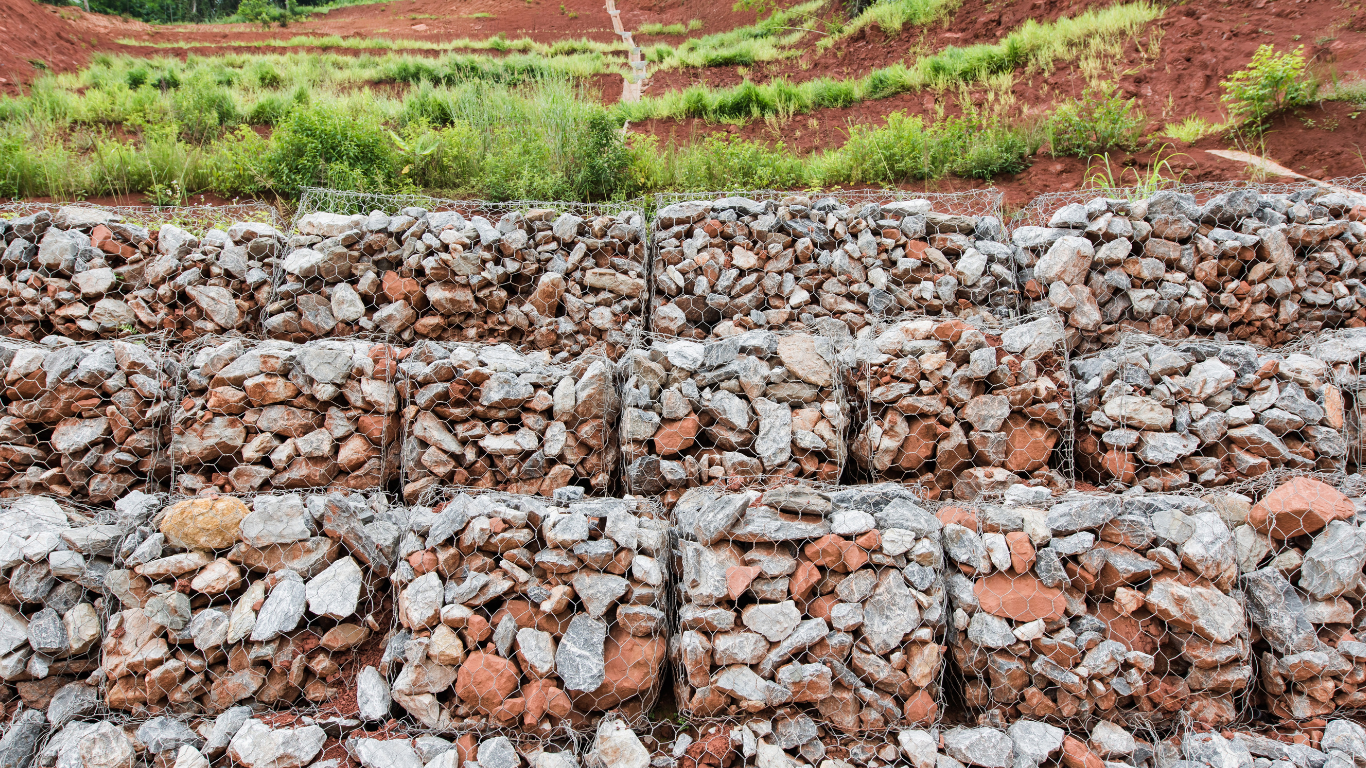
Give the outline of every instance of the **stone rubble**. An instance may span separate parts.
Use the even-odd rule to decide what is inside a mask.
[[[1254,532],[1244,523],[1250,504],[1245,497],[1217,492],[1203,498],[1154,494],[1127,497],[1069,494],[1047,505],[982,505],[974,508],[941,506],[944,549],[952,565],[945,576],[952,614],[948,639],[958,668],[966,678],[963,695],[983,724],[1012,722],[1018,717],[1090,723],[1100,720],[1160,722],[1182,716],[1207,726],[1224,726],[1236,720],[1243,692],[1253,684],[1249,627],[1237,591],[1242,541]]]
[[[837,483],[842,473],[846,452],[844,435],[849,419],[834,342],[812,334],[754,330],[704,342],[657,338],[648,347],[631,350],[618,364],[618,380],[622,382],[622,415],[620,429],[626,489],[632,493],[661,495],[668,507],[688,488],[728,478],[797,477]]]
[[[562,723],[581,728],[594,712],[618,710],[637,714],[650,711],[660,686],[668,631],[665,596],[668,579],[668,524],[657,504],[642,500],[588,499],[562,488],[553,498],[454,489],[429,513],[413,513],[412,532],[402,534],[394,575],[399,630],[390,636],[378,672],[392,681],[392,700],[425,729],[441,729],[485,724],[536,729]]]
[[[172,406],[176,370],[172,361],[154,347],[126,341],[71,343],[59,340],[50,346],[0,340],[0,369],[4,376],[0,399],[0,496],[11,496],[39,493],[107,506],[131,491],[154,491],[170,470],[157,456]]]
[[[867,203],[848,205],[833,197],[814,199],[799,195],[761,201],[738,197],[680,202],[659,209],[653,224],[657,261],[653,269],[652,332],[691,339],[724,338],[745,330],[817,327],[824,333],[848,336],[880,317],[905,313],[954,314],[963,306],[987,308],[1004,316],[1014,314],[1017,294],[1012,256],[1001,221],[993,216],[963,215],[934,210],[937,201],[918,199],[883,204]]]
[[[416,503],[425,491],[447,484],[547,496],[569,485],[599,495],[612,492],[618,467],[617,424],[620,407],[611,361],[603,354],[583,354],[564,365],[553,365],[548,351],[521,353],[507,344],[483,345],[421,341],[399,365],[399,395],[404,399],[403,496]]]
[[[232,331],[252,332],[270,296],[274,269],[285,236],[268,223],[236,222],[225,230],[211,229],[198,236],[166,222],[153,232],[104,209],[67,205],[55,213],[43,212],[0,224],[4,247],[0,260],[0,312],[7,336],[35,341],[53,334],[79,340],[105,339],[170,330],[181,341]]]
[[[1063,359],[1063,330],[1055,316],[1050,315],[1005,327],[974,327],[958,319],[911,318],[884,326],[871,326],[842,356],[846,358],[847,394],[860,425],[855,427],[849,450],[860,472],[873,480],[890,479],[922,485],[928,498],[952,497],[969,501],[985,494],[997,494],[1028,479],[1053,489],[1067,486],[1058,470],[1070,417]]]
[[[410,343],[414,339],[505,341],[528,350],[549,350],[559,363],[602,342],[615,357],[642,326],[647,298],[647,259],[643,217],[638,211],[596,216],[542,209],[509,212],[493,221],[482,216],[406,208],[391,216],[375,210],[367,216],[311,212],[300,219],[281,263],[283,278],[265,312],[262,329],[266,336],[297,341],[358,333],[381,333]]]
[[[379,624],[401,537],[411,524],[409,509],[389,505],[382,493],[369,496],[279,494],[185,499],[160,509],[150,523],[130,532],[120,543],[118,568],[106,570],[103,580],[110,616],[102,652],[103,700],[111,709],[139,714],[164,710],[227,715],[243,705],[277,708],[316,705],[335,699],[354,673],[353,658],[374,634],[386,628]],[[227,747],[221,735],[211,741]],[[267,765],[277,758],[259,757]]]
[[[1274,469],[1342,471],[1347,453],[1344,396],[1329,365],[1307,353],[1262,351],[1244,344],[1192,340],[1166,343],[1147,336],[1072,362],[1077,441],[1075,454],[1079,477],[1114,491],[1140,487],[1152,492],[1172,491],[1195,484],[1208,488],[1263,475]]]
[[[1046,226],[1017,226],[1010,232],[1024,292],[1021,310],[1055,307],[1067,317],[1070,346],[1085,354],[1113,344],[1121,331],[1132,330],[1176,339],[1217,334],[1271,348],[1325,329],[1366,323],[1366,286],[1359,275],[1366,258],[1366,196],[1311,188],[1291,194],[1262,194],[1254,189],[1234,189],[1198,206],[1192,194],[1165,190],[1138,201],[1098,199],[1063,206],[1051,214]]]
[[[813,731],[812,717],[843,733],[936,722],[941,706],[942,635],[947,616],[939,520],[919,506],[910,492],[894,484],[832,488],[798,483],[728,494],[708,485],[687,491],[674,509],[681,561],[678,628],[670,643],[678,706],[691,717],[737,716],[786,708],[800,713],[795,728]]]
[[[314,341],[303,344],[220,338],[183,350],[182,397],[171,417],[169,457],[176,470],[176,492],[189,496],[205,491],[246,492],[331,487],[364,490],[379,488],[398,476],[399,452],[393,449],[400,432],[400,399],[396,384],[401,351],[387,344],[355,339]]]

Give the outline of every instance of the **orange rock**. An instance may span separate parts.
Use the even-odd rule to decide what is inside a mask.
[[[701,425],[698,417],[694,414],[682,419],[662,422],[659,429],[653,437],[656,449],[661,456],[672,456],[692,446],[701,430]]]
[[[504,700],[499,706],[495,708],[491,714],[492,718],[502,724],[512,724],[522,715],[526,707],[526,701],[524,697],[517,697]]]
[[[438,559],[435,551],[425,550],[421,550],[411,554],[408,558],[408,562],[415,572],[419,576],[437,569],[438,563]]]
[[[1307,477],[1295,477],[1279,487],[1251,508],[1247,521],[1254,529],[1282,540],[1319,531],[1331,521],[1350,518],[1354,512],[1354,505],[1345,495],[1323,482]]]
[[[866,551],[873,551],[881,548],[881,539],[880,532],[875,529],[866,532],[856,537],[854,542],[857,546]]]
[[[790,596],[800,599],[805,598],[806,594],[819,583],[821,576],[819,570],[811,561],[801,560],[789,581]]]
[[[852,572],[868,562],[869,556],[865,551],[854,543],[834,534],[827,535],[807,544],[804,548],[805,555],[815,564],[842,572]]]
[[[935,515],[943,525],[955,524],[960,525],[973,531],[979,530],[977,517],[974,509],[957,506],[945,506],[938,510]]]
[[[454,691],[464,703],[477,709],[489,716],[504,703],[516,689],[518,684],[518,671],[510,660],[484,652],[474,652],[469,655],[458,671]]]
[[[904,706],[904,717],[911,725],[929,725],[937,719],[938,711],[937,705],[927,689],[921,689],[907,700]]]
[[[1014,531],[1004,534],[1011,556],[1012,570],[1018,574],[1028,573],[1036,558],[1035,550],[1028,535],[1019,531]]]
[[[993,615],[1025,622],[1037,619],[1053,620],[1062,617],[1067,605],[1065,597],[1060,589],[1048,587],[1031,574],[1012,575],[1007,573],[997,572],[974,583],[974,590],[982,609]]]
[[[1116,479],[1125,484],[1130,484],[1135,482],[1137,467],[1133,457],[1129,452],[1116,448],[1112,448],[1104,454],[1101,460],[1101,465],[1104,472],[1108,477]]]
[[[941,428],[936,419],[927,417],[912,417],[905,420],[909,433],[903,440],[895,457],[895,465],[906,472],[918,469],[935,456]]]
[[[932,332],[933,337],[941,341],[947,341],[951,343],[956,343],[961,337],[964,332],[972,328],[961,320],[953,319],[941,323],[936,326]]]
[[[819,597],[809,602],[806,607],[804,612],[812,617],[819,618],[829,621],[830,617],[830,612],[834,605],[840,602],[839,596],[834,593],[830,593]]]
[[[726,577],[728,594],[731,600],[738,600],[762,570],[760,566],[733,566],[727,569]]]
[[[491,627],[487,619],[476,614],[467,619],[465,631],[467,643],[471,645],[481,642],[489,638],[492,633]]]
[[[550,680],[537,680],[523,686],[522,690],[526,703],[523,719],[524,724],[529,727],[533,726],[548,714],[556,720],[566,718],[572,710],[572,703],[566,693]]]
[[[615,708],[632,698],[648,692],[659,679],[661,668],[666,654],[667,644],[662,636],[639,638],[631,635],[622,627],[618,627],[609,634],[604,647],[604,656],[606,660],[604,681],[595,691],[585,694],[576,692],[572,699],[582,708],[598,711]]]
[[[1062,764],[1068,768],[1105,768],[1105,762],[1097,755],[1082,741],[1072,736],[1068,735],[1064,737],[1062,751]]]
[[[1031,472],[1046,466],[1053,450],[1059,439],[1059,432],[1040,421],[1037,421],[1015,412],[1008,417],[1003,427],[1007,440],[1007,452],[1005,468],[1014,472],[1026,471]]]

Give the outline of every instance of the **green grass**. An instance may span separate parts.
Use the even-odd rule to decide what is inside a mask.
[[[747,66],[758,62],[778,60],[801,54],[795,45],[809,33],[800,28],[811,23],[817,12],[827,5],[827,0],[809,0],[785,10],[775,11],[767,18],[754,24],[689,40],[675,47],[660,43],[645,49],[645,56],[648,61],[664,68],[725,66],[732,65]]]
[[[1215,124],[1193,114],[1180,123],[1168,124],[1163,128],[1162,133],[1182,143],[1191,144],[1205,137],[1222,133],[1230,127],[1229,123]]]
[[[856,33],[867,27],[877,25],[887,36],[896,35],[905,25],[924,26],[947,17],[961,5],[962,0],[882,0],[871,5],[834,33],[818,42],[818,49],[823,50]]]
[[[476,40],[464,38],[441,42],[373,37],[343,37],[336,35],[298,35],[285,39],[273,39],[250,41],[195,42],[171,43],[132,38],[122,38],[117,41],[124,45],[165,49],[174,48],[226,47],[252,49],[310,47],[326,49],[371,50],[414,50],[437,51],[474,50],[535,54],[546,57],[556,57],[587,53],[604,54],[629,52],[624,42],[600,42],[584,39],[558,41],[552,44],[539,43],[529,38],[508,39],[501,35]]]
[[[666,25],[659,23],[650,23],[644,24],[637,30],[637,34],[658,36],[663,35],[681,35],[702,29],[704,23],[699,19],[692,19],[686,26],[681,23]]]
[[[823,108],[838,108],[908,92],[980,82],[993,75],[1017,70],[1048,71],[1056,60],[1083,59],[1092,48],[1106,48],[1139,34],[1148,23],[1161,16],[1162,8],[1141,0],[1043,24],[1030,20],[995,44],[981,44],[963,48],[952,46],[907,65],[899,63],[872,72],[860,79],[840,80],[823,77],[795,84],[780,78],[761,85],[747,81],[735,87],[718,89],[697,86],[621,107],[632,120],[697,117],[713,121],[741,122],[771,117],[782,119]]]

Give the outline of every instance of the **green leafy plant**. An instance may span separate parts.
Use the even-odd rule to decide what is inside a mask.
[[[1226,92],[1222,98],[1228,109],[1232,119],[1243,127],[1258,133],[1265,129],[1267,120],[1283,109],[1310,104],[1317,94],[1318,84],[1309,72],[1302,45],[1289,53],[1277,53],[1273,45],[1260,45],[1248,67],[1231,74],[1221,85]]]
[[[1087,187],[1109,189],[1128,189],[1133,200],[1148,197],[1163,188],[1181,183],[1186,171],[1175,172],[1171,160],[1186,155],[1172,152],[1170,145],[1164,144],[1156,151],[1146,173],[1135,167],[1122,168],[1117,174],[1108,154],[1094,156],[1089,160],[1085,183]]]
[[[1105,83],[1086,88],[1081,99],[1064,103],[1058,107],[1049,123],[1048,132],[1053,156],[1068,155],[1084,157],[1115,148],[1133,149],[1141,137],[1145,119],[1141,111],[1136,109],[1134,100],[1124,98],[1112,84]]]

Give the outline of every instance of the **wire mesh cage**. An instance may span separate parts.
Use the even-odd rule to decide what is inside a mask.
[[[112,341],[79,342],[45,345],[16,340],[0,340],[0,360],[3,364],[4,386],[0,399],[4,406],[0,429],[4,443],[0,451],[0,496],[47,494],[95,504],[110,504],[131,490],[155,490],[169,474],[161,450],[174,396],[174,370],[160,335]]]
[[[521,353],[509,345],[420,341],[399,366],[399,392],[404,401],[402,457],[404,498],[417,499],[431,487],[453,485],[547,496],[569,485],[597,496],[615,492],[619,457],[617,426],[620,404],[611,361],[601,345],[556,366],[547,351]]]
[[[388,585],[402,534],[411,524],[407,508],[391,506],[382,492],[334,494],[246,494],[181,499],[158,509],[150,526],[123,540],[120,567],[106,574],[105,584],[114,606],[102,652],[105,703],[112,709],[141,715],[248,712],[251,705],[284,713],[304,711],[357,716],[356,689],[363,659],[380,653],[393,612],[393,594]]]
[[[46,723],[60,725],[74,717],[107,713],[99,689],[100,650],[109,618],[104,579],[119,563],[123,541],[147,523],[159,497],[132,490],[113,506],[95,507],[49,496],[18,496],[0,501],[0,708],[12,719],[20,707],[46,714]]]
[[[53,334],[75,339],[116,338],[167,330],[184,339],[206,334],[253,328],[270,293],[271,274],[284,238],[278,214],[268,205],[247,205],[195,208],[118,208],[13,204],[0,207],[0,217],[10,212],[27,214],[11,220],[0,219],[0,234],[7,243],[0,259],[0,311],[7,336],[34,340]]]
[[[1071,362],[1076,409],[1076,460],[1079,479],[1117,492],[1138,486],[1150,491],[1170,491],[1193,485],[1215,487],[1255,477],[1277,468],[1342,474],[1348,453],[1346,408],[1343,393],[1327,363],[1306,352],[1264,350],[1248,344],[1190,339],[1179,341],[1126,333],[1115,347]]]
[[[170,419],[169,458],[174,472],[173,489],[182,494],[332,487],[356,490],[384,489],[399,473],[400,400],[397,388],[400,349],[367,339],[328,339],[299,343],[226,337],[209,337],[178,347],[181,370],[179,401]]]
[[[1086,354],[1114,343],[1120,332],[1135,331],[1173,339],[1200,336],[1246,341],[1264,346],[1278,346],[1323,329],[1366,323],[1366,293],[1358,273],[1366,250],[1366,177],[1345,181],[1352,186],[1203,184],[1165,189],[1140,198],[1133,190],[1100,190],[1043,196],[1018,214],[1011,235],[1024,294],[1022,310],[1052,305],[1067,315],[1071,347]]]
[[[1001,505],[939,505],[945,552],[951,564],[945,573],[952,611],[949,639],[964,706],[983,724],[1007,724],[1021,717],[1048,720],[1073,728],[1094,728],[1104,721],[1149,733],[1164,733],[1186,721],[1206,728],[1227,726],[1246,714],[1246,695],[1252,685],[1251,634],[1237,589],[1240,510],[1244,516],[1251,501],[1228,491],[1211,495],[1145,494],[1134,496],[1071,494],[1052,500],[1045,492]]]
[[[659,195],[652,230],[653,250],[651,332],[700,340],[757,328],[777,329],[816,326],[828,333],[854,333],[882,315],[913,311],[954,314],[971,306],[987,307],[1004,317],[1015,314],[1017,294],[1013,258],[1001,220],[1001,194],[995,189],[948,194],[929,194],[909,200],[899,192],[804,194],[769,191]]]
[[[1063,324],[1055,312],[1000,321],[987,313],[967,322],[954,318],[902,317],[875,324],[844,352],[848,396],[855,415],[848,435],[854,474],[869,481],[896,480],[920,486],[929,499],[955,497],[964,501],[1000,495],[1013,485],[1029,482],[1053,489],[1067,488],[1074,473],[1071,461],[1071,387]]]
[[[835,340],[803,331],[754,330],[704,342],[648,333],[617,365],[623,403],[620,430],[625,486],[630,493],[661,495],[666,506],[671,506],[687,488],[710,483],[743,483],[750,479],[778,474],[838,483],[845,463],[844,431],[850,422]]]
[[[672,511],[677,535],[678,631],[671,643],[676,703],[686,716],[737,724],[749,715],[782,713],[776,724],[781,745],[792,729],[790,748],[806,744],[816,736],[817,720],[838,733],[884,732],[892,728],[934,726],[942,716],[942,640],[947,614],[939,523],[912,492],[895,484],[840,487],[778,477],[740,491],[704,485],[687,491]]]
[[[550,498],[471,489],[435,488],[424,494],[424,502],[435,503],[424,538],[413,537],[399,549],[403,559],[395,573],[399,613],[378,672],[392,679],[393,700],[416,726],[437,733],[513,728],[545,736],[584,731],[608,710],[637,723],[644,721],[660,692],[671,616],[667,605],[669,524],[658,502],[645,499],[589,499],[563,489]]]
[[[1324,332],[1311,339],[1303,340],[1299,346],[1303,347],[1316,359],[1328,366],[1327,385],[1340,391],[1343,405],[1342,433],[1346,444],[1346,471],[1359,473],[1366,460],[1366,412],[1363,401],[1366,396],[1366,379],[1362,375],[1363,355],[1366,355],[1366,329],[1350,328]]]
[[[445,341],[507,341],[529,350],[549,350],[563,360],[604,342],[615,357],[633,332],[643,329],[648,269],[644,219],[638,202],[595,204],[446,200],[416,196],[385,196],[312,189],[305,191],[284,265],[263,328],[268,336],[295,340],[358,333],[382,333],[408,341],[424,338]]]

